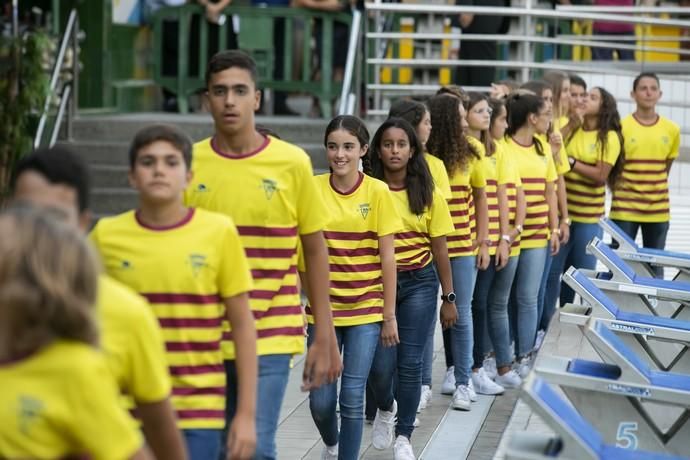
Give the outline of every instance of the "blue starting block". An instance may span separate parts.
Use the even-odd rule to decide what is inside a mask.
[[[595,285],[604,291],[616,305],[623,306],[624,310],[664,317],[690,320],[690,282],[658,279],[639,275],[606,244],[596,237],[587,245],[587,251],[596,256],[598,260],[604,264],[609,271],[591,278]]]
[[[521,397],[550,427],[556,433],[555,437],[525,433],[521,433],[510,440],[506,454],[506,459],[544,459],[553,458],[579,460],[595,459],[600,460],[664,460],[679,459],[683,457],[646,451],[636,450],[638,443],[630,430],[622,432],[615,444],[607,443],[600,433],[567,401],[543,379],[531,374],[526,380],[522,388]]]
[[[590,317],[597,318],[618,335],[624,343],[649,365],[656,369],[690,375],[690,321],[662,317],[623,310],[617,305],[588,278],[572,266],[563,276],[563,281],[577,293],[583,301],[583,305],[566,304],[559,312],[559,318],[562,323],[568,323],[583,327],[587,324]]]
[[[623,434],[630,439],[630,447],[661,453],[690,456],[690,398],[690,376],[656,370],[650,367],[601,321],[591,317],[584,327],[585,335],[604,362],[546,356],[542,356],[535,365],[534,373],[554,385],[558,385],[575,409],[598,431],[605,442],[611,444],[619,443]]]
[[[599,222],[600,227],[614,239],[619,245],[618,249],[615,251],[621,259],[625,260],[638,275],[645,276],[654,276],[653,266],[660,266],[666,268],[674,268],[679,270],[674,279],[686,281],[690,281],[690,255],[681,253],[662,250],[640,247],[617,225],[611,220],[603,216]]]

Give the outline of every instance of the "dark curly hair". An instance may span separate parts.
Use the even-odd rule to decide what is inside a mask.
[[[420,215],[432,204],[433,198],[434,183],[426,161],[423,155],[424,151],[421,143],[416,135],[414,128],[405,120],[401,118],[389,118],[377,130],[372,140],[371,147],[366,156],[370,156],[371,171],[370,175],[384,181],[384,171],[385,167],[381,159],[380,154],[382,148],[381,144],[384,133],[391,128],[398,128],[403,130],[407,135],[412,155],[407,164],[405,183],[410,209],[413,214]]]
[[[431,98],[428,103],[433,128],[426,145],[427,151],[443,161],[449,176],[452,177],[458,170],[465,169],[472,157],[480,159],[480,153],[468,141],[462,130],[459,109],[462,102],[459,98],[449,95],[438,95]]]
[[[339,115],[330,121],[326,128],[324,136],[324,146],[327,147],[328,141],[328,136],[334,131],[342,129],[348,132],[358,139],[361,147],[368,146],[369,144],[369,133],[364,122],[358,118],[350,115]],[[362,159],[362,163],[363,171],[368,174],[371,169],[371,165],[369,163],[369,156],[365,155]]]
[[[506,136],[514,136],[519,129],[526,125],[530,114],[537,114],[545,107],[545,101],[540,97],[530,92],[523,91],[515,91],[509,95],[506,104],[508,120],[508,127],[506,131]],[[533,143],[538,154],[542,156],[545,154],[541,141],[537,137],[533,137]]]

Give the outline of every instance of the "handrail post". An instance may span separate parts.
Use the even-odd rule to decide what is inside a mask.
[[[18,0],[12,0],[12,32],[13,36],[15,39],[19,38],[19,33],[18,10]]]
[[[342,115],[346,113],[351,114],[348,110],[348,96],[350,92],[355,66],[355,61],[356,57],[359,52],[359,39],[361,23],[361,13],[357,10],[353,8],[348,47],[348,51],[345,69],[343,79],[338,112]]]
[[[525,41],[521,44],[522,58],[523,62],[528,62],[533,59],[534,55],[531,52],[530,42]],[[526,15],[521,18],[522,26],[522,32],[525,37],[530,35],[532,28],[532,18],[530,15]],[[528,81],[530,77],[530,69],[523,67],[521,70],[521,75],[522,81]],[[532,9],[532,0],[525,0],[525,9]]]
[[[73,140],[73,119],[75,116],[78,109],[79,68],[79,20],[78,15],[75,18],[75,22],[73,27],[71,41],[72,39],[72,52],[73,56],[71,74],[72,72],[72,80],[71,85],[72,91],[70,92],[71,96],[68,114],[66,134],[68,140]]]

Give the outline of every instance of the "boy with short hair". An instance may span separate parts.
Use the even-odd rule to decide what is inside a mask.
[[[237,351],[239,404],[228,434],[227,445],[232,458],[250,458],[255,449],[256,361],[256,335],[248,301],[248,292],[253,288],[248,265],[234,225],[226,216],[184,206],[183,192],[191,179],[191,144],[188,138],[175,127],[155,124],[136,133],[130,148],[130,183],[139,193],[139,209],[100,220],[90,235],[100,254],[107,272],[148,299],[162,327],[173,388],[173,402],[192,460],[217,459],[221,450],[226,384],[221,347],[222,321],[226,319],[232,324]]]
[[[194,145],[193,179],[185,195],[187,204],[229,215],[237,226],[252,272],[255,288],[250,294],[251,306],[256,321],[259,361],[259,395],[257,410],[257,459],[271,459],[276,457],[275,436],[282,401],[289,375],[291,356],[304,352],[304,328],[297,281],[297,240],[303,245],[307,270],[308,292],[316,323],[316,338],[308,350],[303,377],[303,389],[308,390],[333,381],[338,377],[341,366],[332,320],[328,295],[329,271],[326,246],[322,231],[327,219],[327,213],[315,186],[310,159],[302,149],[274,137],[262,135],[256,129],[254,115],[260,104],[260,93],[256,87],[256,65],[246,53],[234,50],[217,53],[208,64],[206,75],[207,99],[214,122],[215,135]],[[228,340],[224,342],[228,379],[233,382],[236,369],[241,369],[240,363],[235,364],[235,354],[232,341]],[[229,385],[227,419],[232,419],[237,396]],[[234,329],[226,338],[235,338]]]
[[[101,332],[101,340],[107,363],[121,392],[133,401],[137,417],[141,420],[146,442],[157,458],[183,460],[187,458],[183,440],[176,426],[175,415],[170,402],[171,384],[164,358],[164,349],[160,328],[146,301],[126,287],[105,275],[100,275],[96,310]],[[91,217],[89,209],[89,173],[86,165],[74,152],[62,147],[56,147],[37,151],[20,159],[13,172],[10,183],[13,201],[27,203],[38,208],[57,211],[71,225],[85,233],[89,229]]]
[[[670,209],[668,185],[668,174],[674,160],[679,155],[680,137],[680,129],[676,123],[656,112],[656,106],[662,95],[657,74],[645,72],[638,75],[634,80],[631,96],[636,103],[636,110],[621,121],[623,135],[625,140],[624,151],[618,165],[613,170],[612,200],[610,216],[633,240],[641,227],[643,245],[650,248],[664,249],[670,221]],[[656,266],[655,275],[663,278],[663,268]]]

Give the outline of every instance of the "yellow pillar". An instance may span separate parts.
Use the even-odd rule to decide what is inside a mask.
[[[399,59],[414,59],[414,40],[410,38],[405,38],[400,40],[399,49]],[[399,83],[404,84],[412,83],[413,79],[413,70],[409,67],[400,67],[398,77]],[[414,18],[410,17],[401,18],[400,23],[400,31],[404,33],[410,33],[414,32],[415,25],[414,22]]]
[[[442,86],[447,85],[451,83],[451,69],[448,67],[443,67],[439,69],[439,84]],[[441,59],[446,60],[450,58],[451,44],[451,40],[447,39],[442,40],[441,49]],[[444,20],[443,31],[446,35],[451,32],[451,22],[449,17]]]

